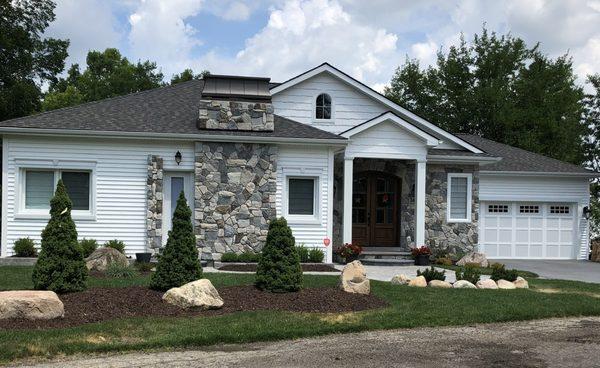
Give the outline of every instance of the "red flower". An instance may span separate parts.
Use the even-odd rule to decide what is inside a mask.
[[[362,253],[362,247],[358,245],[355,245],[348,243],[345,244],[336,248],[335,253],[339,255],[344,258],[350,257],[351,256],[356,255],[356,256]]]
[[[422,245],[424,246],[419,247],[415,247],[411,248],[411,254],[415,257],[419,255],[431,255],[432,253],[429,247]]]

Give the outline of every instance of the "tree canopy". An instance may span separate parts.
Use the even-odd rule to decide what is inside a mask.
[[[178,74],[172,76],[171,81],[171,85],[177,84],[177,83],[189,81],[195,79],[201,79],[210,74],[209,70],[204,70],[198,74],[194,74],[193,70],[188,68],[182,72]]]
[[[404,64],[398,68],[385,94],[389,98],[450,132],[477,134],[490,139],[577,164],[583,163],[586,159],[584,138],[590,132],[582,117],[583,107],[581,102],[584,96],[583,89],[577,85],[571,59],[566,55],[553,59],[541,52],[538,44],[530,47],[521,39],[510,35],[499,35],[484,28],[480,35],[475,35],[469,44],[462,36],[460,43],[438,52],[436,65],[421,69],[417,60],[407,58]]]
[[[39,110],[42,93],[41,86],[45,83],[57,81],[57,76],[64,68],[69,41],[52,38],[46,38],[42,36],[49,23],[55,19],[54,9],[56,4],[49,0],[0,0],[0,121],[27,115]]]
[[[163,74],[157,70],[156,63],[148,61],[133,63],[126,58],[115,48],[108,48],[104,51],[89,51],[86,60],[86,68],[82,73],[78,64],[71,65],[66,76],[51,84],[50,88],[43,102],[43,110],[49,110],[78,104],[150,89],[164,85],[163,80]]]

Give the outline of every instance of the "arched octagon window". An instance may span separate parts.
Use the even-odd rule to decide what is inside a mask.
[[[332,113],[332,106],[331,99],[330,95],[326,94],[327,93],[322,93],[317,96],[316,101],[316,108],[315,115],[316,119],[331,119]]]

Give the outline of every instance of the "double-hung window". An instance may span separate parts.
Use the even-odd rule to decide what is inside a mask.
[[[25,216],[46,216],[50,208],[50,201],[54,194],[59,179],[62,179],[72,204],[72,214],[76,217],[88,217],[93,215],[92,170],[70,169],[22,168],[21,171],[19,209],[18,214]]]
[[[447,201],[447,218],[448,222],[471,222],[472,174],[455,173],[450,173],[448,176]]]

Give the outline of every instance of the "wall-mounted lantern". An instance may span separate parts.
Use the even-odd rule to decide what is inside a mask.
[[[589,207],[588,206],[584,206],[582,212],[583,216],[586,220],[590,220],[589,219],[591,215],[591,211]]]
[[[177,164],[178,166],[181,163],[182,159],[182,155],[180,151],[177,151],[175,155],[175,161]]]

